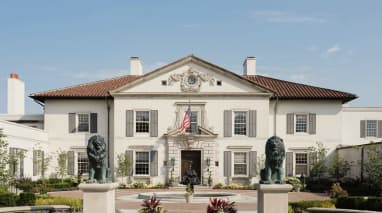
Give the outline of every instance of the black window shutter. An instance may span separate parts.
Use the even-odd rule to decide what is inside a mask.
[[[232,165],[231,160],[232,156],[231,151],[224,151],[224,177],[231,177],[232,172],[231,172],[232,170],[231,169]]]
[[[232,137],[232,110],[224,110],[224,137]]]
[[[24,177],[24,154],[22,154],[19,159],[20,163],[20,177]],[[25,154],[24,150],[19,150],[20,152],[24,152]]]
[[[251,177],[255,177],[257,174],[257,152],[255,151],[250,151],[249,154],[249,176]]]
[[[97,133],[98,131],[97,129],[98,127],[97,128],[98,124],[97,126],[98,121],[97,116],[98,118],[97,113],[91,113],[90,116],[90,133]]]
[[[68,127],[69,133],[75,133],[76,131],[76,114],[74,113],[69,113],[68,118]]]
[[[74,170],[75,165],[74,158],[74,151],[68,151],[67,154],[67,160],[68,158],[67,163],[68,163],[67,166],[67,171],[68,175],[74,175],[75,171],[74,172],[75,168]]]
[[[286,152],[286,165],[285,163],[286,176],[294,176],[293,173],[293,152]]]
[[[157,137],[158,135],[158,110],[151,110],[150,113],[150,137]]]
[[[126,110],[126,137],[133,137],[134,135],[134,111],[132,110]]]
[[[256,130],[257,126],[256,124],[257,114],[256,110],[250,110],[249,113],[249,137],[256,137]]]
[[[361,120],[360,123],[360,136],[361,138],[365,138],[366,136],[366,122],[365,120]]]
[[[37,154],[38,156],[38,150],[33,150],[33,176],[37,176],[38,174],[38,163],[39,165],[37,158],[38,160],[37,156],[38,158]]]
[[[158,152],[156,151],[151,151],[150,154],[150,176],[154,177],[157,176],[158,176]]]
[[[129,160],[131,163],[131,167],[129,172],[129,176],[132,176],[133,174],[133,169],[135,165],[134,166],[135,162],[133,160],[133,150],[126,150],[125,155],[126,155],[126,159],[130,159]]]
[[[44,175],[45,170],[44,172],[44,165],[45,167],[44,163],[45,164],[44,160],[45,162],[44,151],[41,151],[41,174],[43,178],[45,174]]]
[[[286,123],[287,129],[287,134],[294,134],[294,114],[292,113],[288,113],[287,116],[287,125]]]

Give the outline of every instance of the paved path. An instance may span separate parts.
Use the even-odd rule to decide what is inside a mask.
[[[140,193],[149,192],[167,192],[171,191],[182,192],[182,190],[176,189],[127,189],[123,190],[116,190],[116,209],[139,209],[142,201],[138,199],[122,199],[128,197],[132,198]],[[250,197],[247,199],[237,200],[237,207],[240,212],[255,212],[257,208],[256,202],[257,190],[216,190],[204,189],[196,192],[196,193],[203,192],[224,192],[235,193],[239,194],[244,197]],[[186,204],[183,200],[176,203],[163,201],[161,205],[167,209],[169,213],[198,213],[205,212],[208,204],[208,200],[207,198],[203,204],[203,202]],[[289,201],[312,200],[324,200],[330,198],[325,194],[316,193],[300,192],[289,192]],[[61,192],[54,192],[48,193],[54,196],[71,197],[75,197],[82,198],[82,192],[78,191],[63,191]],[[126,213],[129,213],[133,211],[123,211]]]

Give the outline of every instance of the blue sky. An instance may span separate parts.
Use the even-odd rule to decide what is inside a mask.
[[[242,73],[242,62],[246,56],[257,56],[258,73],[282,79],[351,92],[357,94],[360,98],[352,102],[351,106],[382,106],[382,99],[379,94],[382,89],[382,53],[381,1],[256,1],[252,0],[230,1],[127,1],[76,1],[37,1],[1,0],[0,5],[0,113],[6,113],[6,80],[11,72],[19,73],[21,79],[25,81],[27,94],[76,84],[128,74],[130,56],[140,56],[146,72],[190,54],[195,55],[238,73]],[[27,97],[26,108],[28,113],[40,113],[42,108]]]

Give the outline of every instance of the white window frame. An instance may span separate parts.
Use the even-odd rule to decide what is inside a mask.
[[[232,177],[248,177],[249,175],[249,152],[247,151],[232,151],[232,166],[231,164],[232,172]],[[246,157],[245,155],[246,164],[245,162],[246,168],[246,174],[240,174],[236,175],[235,172],[235,153],[245,153]],[[236,164],[241,164],[241,165],[245,163],[238,163]]]
[[[76,113],[76,132],[81,133],[86,133],[90,132],[90,113],[86,112],[79,112],[81,113]],[[88,130],[86,131],[80,131],[79,128],[80,123],[79,118],[80,120],[80,115],[87,115],[88,119]]]
[[[302,174],[297,174],[296,170],[298,165],[305,165],[305,164],[299,163],[297,163],[297,156],[298,154],[302,154],[306,155],[306,168],[306,172],[305,176],[309,176],[309,164],[310,166],[309,157],[309,153],[307,152],[294,152],[294,163],[293,161],[294,167],[294,173],[296,177],[296,175],[300,175]]]
[[[233,110],[232,113],[232,135],[236,137],[244,137],[248,136],[249,122],[249,111],[247,110]],[[244,134],[235,134],[235,123],[236,125],[235,118],[235,113],[239,113],[237,112],[244,112],[246,117],[246,133]],[[240,124],[242,124],[241,122]]]
[[[369,119],[371,120],[366,120],[365,123],[365,137],[372,138],[376,138],[378,133],[378,122],[377,120],[373,120]],[[372,128],[368,128],[368,123],[370,122],[375,122],[375,135],[371,135],[367,134],[369,133],[368,130]]]
[[[151,172],[150,169],[151,156],[151,152],[146,150],[135,150],[134,153],[134,176],[147,177],[149,177]],[[136,163],[137,157],[137,152],[144,152],[148,153],[148,174],[136,174],[136,169],[137,161]]]
[[[145,109],[137,109],[135,110],[134,111],[134,133],[138,136],[146,136],[150,134],[150,124],[151,110]],[[148,131],[146,132],[137,132],[137,113],[139,112],[148,112]]]
[[[294,130],[295,134],[298,134],[296,135],[300,134],[305,135],[309,133],[309,113],[295,113],[294,120]],[[297,117],[299,116],[305,116],[306,118],[306,131],[304,132],[298,132],[297,129]]]
[[[76,163],[76,169],[75,167],[76,171],[76,175],[77,173],[79,176],[80,172],[79,174],[80,167],[79,166],[80,154],[82,153],[86,155],[87,156],[86,150],[82,151],[80,151],[75,154],[77,154]],[[81,174],[82,175],[86,173],[89,173],[89,171],[87,171]],[[88,162],[89,164],[89,160],[87,157]],[[89,165],[87,168],[89,169]],[[81,163],[83,163],[82,161]]]

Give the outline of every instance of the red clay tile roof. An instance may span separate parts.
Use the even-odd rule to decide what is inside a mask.
[[[358,97],[356,95],[344,92],[307,85],[286,81],[258,75],[255,76],[242,76],[245,78],[264,88],[267,88],[272,91],[281,99],[332,99],[341,100],[345,103]],[[54,98],[101,98],[110,97],[109,91],[116,89],[133,81],[139,78],[139,76],[122,76],[116,78],[84,84],[43,92],[31,94],[30,97],[37,100],[44,102],[44,100]]]
[[[313,86],[297,83],[276,79],[259,75],[253,76],[243,76],[257,84],[261,85],[275,92],[276,95],[281,99],[335,99],[342,100],[344,103],[357,98],[357,96],[353,94],[339,91],[335,90],[329,89]]]

